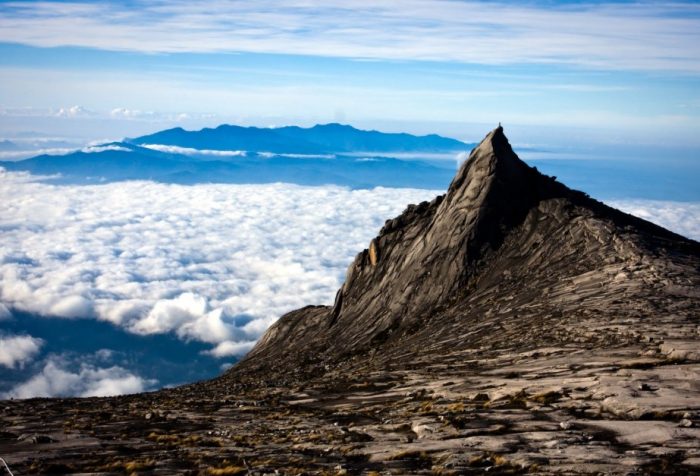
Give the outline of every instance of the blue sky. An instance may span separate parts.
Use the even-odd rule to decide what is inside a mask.
[[[28,130],[97,139],[144,133],[176,124],[194,128],[226,122],[266,126],[337,121],[390,130],[442,133],[472,142],[500,120],[507,126],[516,143],[536,145],[566,136],[565,142],[700,147],[700,5],[694,3],[626,2],[468,2],[462,1],[292,2],[219,0],[205,3],[173,1],[87,2],[4,2],[0,4],[0,134],[9,137]]]

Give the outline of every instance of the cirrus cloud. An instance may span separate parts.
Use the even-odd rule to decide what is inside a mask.
[[[436,60],[486,64],[571,64],[595,68],[699,72],[700,7],[692,2],[646,2],[630,4],[626,2],[554,3],[519,3],[440,0],[349,2],[342,0],[281,3],[274,0],[238,1],[220,0],[204,3],[177,0],[168,2],[148,1],[135,3],[103,2],[9,2],[0,6],[0,41],[46,47],[73,46],[144,52],[251,52],[369,59]]]

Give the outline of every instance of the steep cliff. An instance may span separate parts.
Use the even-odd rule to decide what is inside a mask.
[[[387,221],[377,237],[354,260],[332,307],[310,307],[291,312],[273,325],[234,373],[254,368],[265,368],[270,361],[277,370],[315,363],[329,364],[370,350],[380,354],[398,352],[409,358],[412,349],[435,349],[434,360],[441,357],[435,346],[451,350],[487,344],[462,337],[477,321],[499,313],[502,317],[493,321],[501,324],[517,314],[524,324],[530,315],[562,324],[589,312],[618,313],[612,319],[634,313],[638,319],[650,313],[649,300],[672,299],[678,288],[667,284],[681,273],[679,266],[697,270],[698,244],[645,221],[615,210],[542,174],[517,158],[500,126],[488,134],[461,167],[446,193],[429,202],[409,206],[399,217]],[[542,336],[533,335],[530,342],[519,340],[521,346],[541,345]],[[499,335],[488,337],[490,345],[498,344]]]

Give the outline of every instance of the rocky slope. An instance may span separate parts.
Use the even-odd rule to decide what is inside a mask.
[[[279,358],[293,368],[302,360],[334,361],[343,356],[371,350],[384,354],[429,346],[431,358],[437,358],[444,350],[473,349],[475,345],[495,345],[503,335],[470,337],[473,325],[485,319],[501,324],[512,316],[526,327],[533,327],[539,317],[551,316],[553,325],[568,323],[591,312],[654,318],[649,302],[662,296],[669,301],[681,296],[696,295],[699,245],[650,223],[618,211],[570,189],[525,164],[514,154],[500,126],[486,137],[460,169],[445,195],[417,206],[410,206],[401,216],[387,221],[379,235],[356,257],[332,308],[301,309],[283,317],[271,328],[239,368],[262,368]],[[544,336],[528,336],[531,345],[540,345]],[[684,273],[689,281],[672,281]]]
[[[499,126],[484,139],[461,168],[445,195],[408,209],[387,224],[350,267],[333,306],[309,306],[282,317],[240,364],[216,380],[150,394],[104,399],[14,401],[1,404],[0,454],[18,474],[44,473],[261,474],[441,474],[520,473],[557,474],[601,473],[618,474],[700,474],[700,245],[647,222],[612,209],[541,174],[518,159]]]

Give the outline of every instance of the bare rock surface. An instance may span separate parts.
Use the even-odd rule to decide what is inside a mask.
[[[541,174],[518,159],[499,126],[486,137],[462,167],[445,195],[407,209],[402,215],[387,222],[380,233],[354,261],[332,307],[310,306],[281,317],[243,361],[218,379],[154,393],[99,399],[40,399],[0,402],[0,453],[16,474],[471,474],[700,474],[700,244],[608,207]]]

